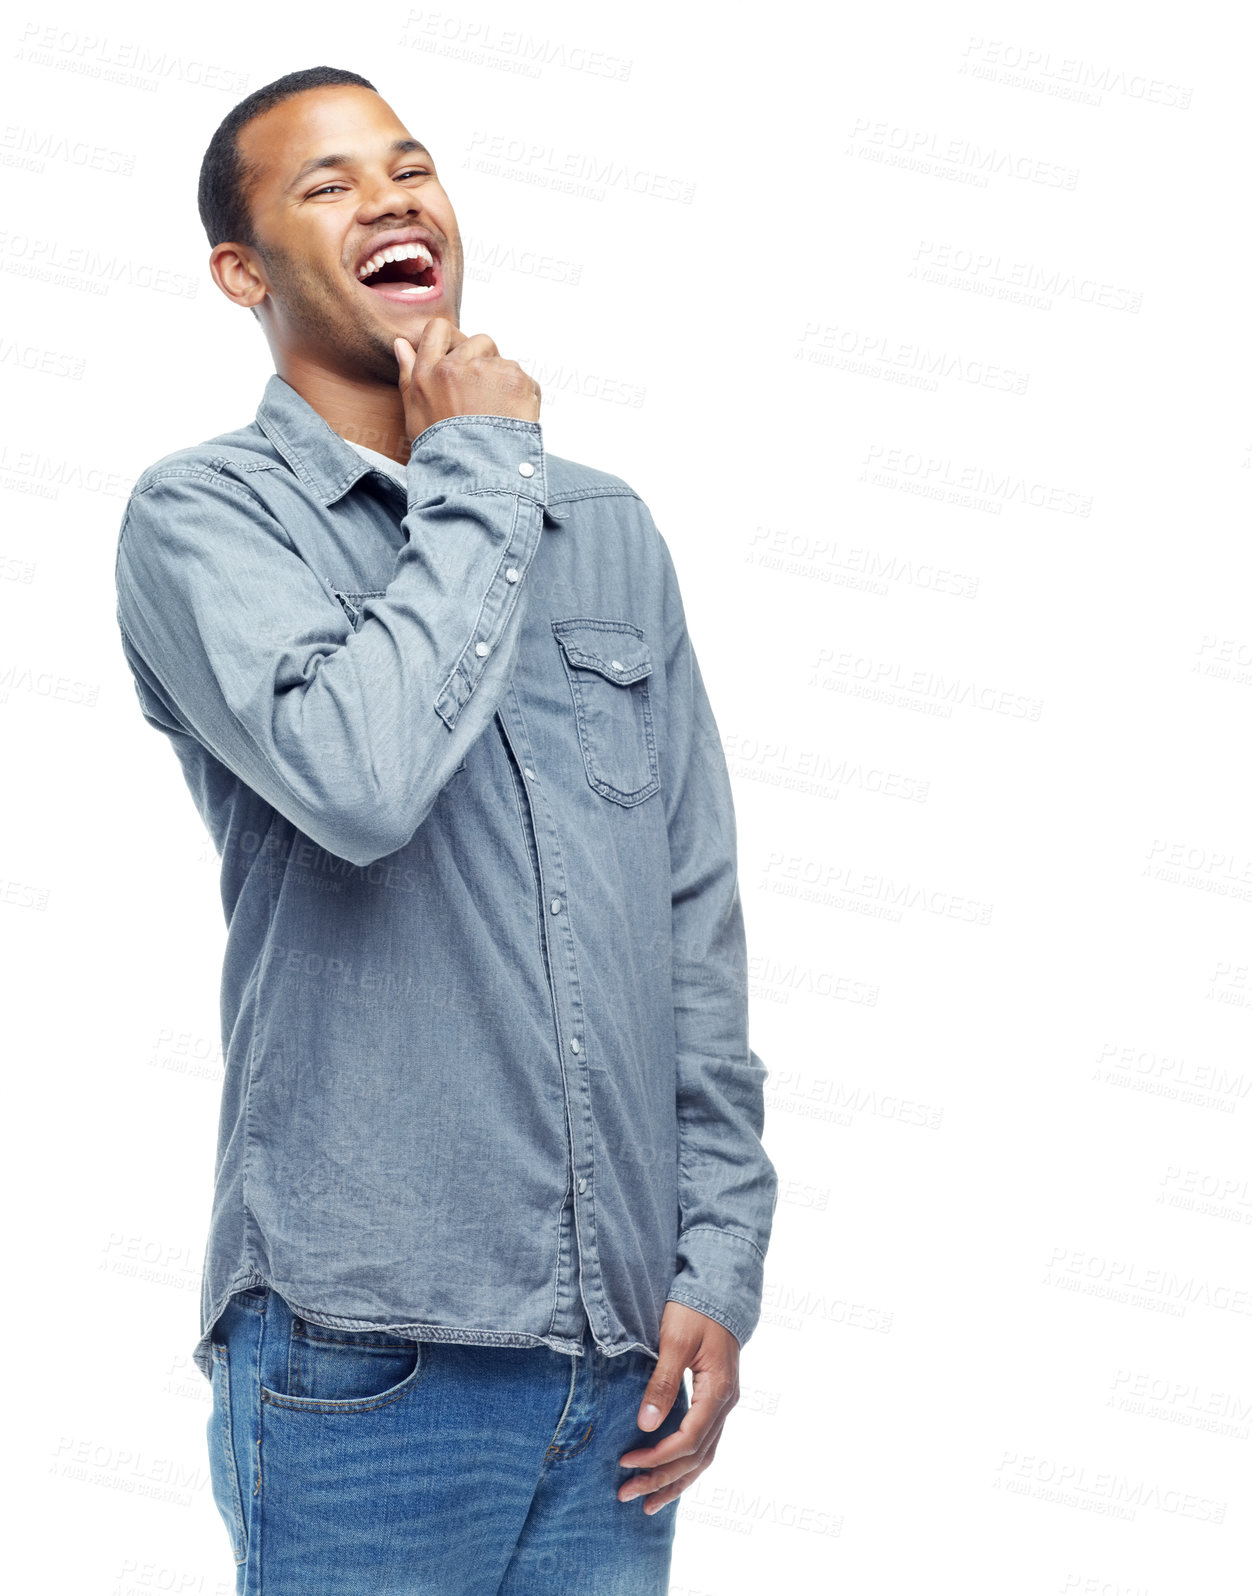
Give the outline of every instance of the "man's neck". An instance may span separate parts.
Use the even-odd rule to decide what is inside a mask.
[[[350,379],[293,356],[277,364],[277,373],[344,439],[361,444],[404,465],[408,463],[411,441],[406,433],[403,402],[398,387]]]

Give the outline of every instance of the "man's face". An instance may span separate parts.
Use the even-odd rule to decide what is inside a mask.
[[[239,134],[240,153],[258,171],[248,191],[257,249],[268,292],[259,310],[272,344],[350,378],[370,377],[390,384],[398,379],[392,341],[398,334],[415,343],[425,322],[437,315],[458,324],[465,263],[456,217],[429,156],[376,93],[356,86],[335,86],[299,93],[249,123]],[[362,281],[361,270],[387,248],[411,258],[389,262]],[[430,251],[429,267],[420,245]]]

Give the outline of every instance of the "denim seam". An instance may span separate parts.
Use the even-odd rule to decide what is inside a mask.
[[[457,1344],[491,1345],[521,1345],[517,1342],[498,1340],[494,1338],[524,1335],[528,1338],[523,1345],[544,1344],[542,1335],[525,1332],[497,1331],[472,1326],[462,1327],[430,1325],[415,1321],[399,1325],[378,1325],[334,1315],[326,1315],[319,1318],[315,1313],[298,1306],[287,1298],[285,1293],[280,1293],[288,1303],[293,1314],[306,1319],[310,1323],[328,1328],[376,1330],[384,1330],[398,1334],[408,1330],[420,1331],[421,1335],[417,1339],[446,1342],[455,1340]]]
[[[509,771],[520,823],[533,871],[535,867],[535,857],[537,850],[533,849],[522,796],[519,790],[519,783],[524,784],[525,776],[517,768],[515,755],[506,735],[502,734],[506,755],[506,763]],[[535,903],[536,915],[534,927],[541,964],[546,965],[546,955],[544,947],[542,910],[543,894],[542,882],[539,872],[535,870]],[[497,711],[496,722],[499,731],[500,719]]]
[[[558,1464],[568,1457],[575,1457],[591,1445],[592,1436],[596,1435],[596,1428],[600,1421],[600,1402],[604,1396],[604,1377],[600,1372],[599,1361],[591,1357],[591,1368],[583,1372],[591,1374],[591,1422],[573,1446],[550,1446],[543,1457],[543,1464]],[[573,1381],[570,1381],[570,1397],[573,1397]],[[578,1366],[575,1365],[575,1380],[578,1375]],[[569,1412],[569,1402],[564,1409]]]
[[[731,1332],[742,1345],[746,1338],[740,1321],[721,1305],[713,1303],[681,1287],[674,1287],[667,1297],[667,1301],[673,1301],[693,1308],[718,1322]]]
[[[143,486],[134,489],[136,496],[147,494],[151,489],[165,482],[185,478],[189,478],[217,483],[267,517],[273,519],[255,494],[235,483],[219,470],[209,469],[207,461],[204,467],[192,467],[188,466],[166,469],[144,482]]]
[[[591,486],[565,490],[549,495],[547,501],[549,505],[560,503],[570,503],[585,499],[616,497],[639,500],[639,495],[629,487],[610,486]]]
[[[426,438],[452,424],[473,420],[476,424],[497,430],[522,431],[528,436],[538,439],[542,437],[541,431],[531,431],[540,425],[538,421],[529,421],[522,418],[497,416],[486,413],[474,412],[441,418],[426,428],[410,445],[410,458],[412,458],[412,448]]]
[[[555,1232],[555,1266],[552,1270],[551,1306],[546,1333],[553,1334],[559,1307],[559,1287],[562,1263],[564,1254],[562,1243],[562,1218],[566,1198],[570,1195],[572,1188],[572,1172],[565,1185],[557,1212]]]
[[[252,1494],[258,1505],[254,1506],[250,1529],[255,1529],[255,1516],[260,1510],[259,1504],[262,1482],[262,1437],[261,1408],[258,1400],[255,1405],[255,1480]],[[254,1392],[259,1397],[263,1365],[263,1350],[269,1321],[268,1300],[260,1304],[260,1325],[256,1340],[256,1360]],[[258,1543],[258,1559],[260,1550]]]
[[[594,1198],[595,1194],[595,1126],[590,1103],[590,1076],[587,1080],[586,1124],[588,1153],[588,1180],[592,1196],[590,1201],[586,1204],[592,1254],[598,1260],[598,1245]],[[565,1053],[565,1039],[561,1033],[559,1008],[553,991],[553,1005],[558,1037],[558,1055],[566,1107],[567,1121],[571,1131],[570,1156],[573,1165],[572,1123],[573,1111]],[[571,931],[568,958],[570,976],[571,1002],[582,1009],[582,989],[579,977],[574,940]],[[575,1195],[575,1213],[573,1224],[574,1245],[579,1259],[579,1291],[585,1307],[588,1282],[582,1263],[582,1253],[578,1237],[577,1200]],[[515,687],[510,687],[514,710],[525,742],[530,741],[522,708]],[[561,878],[565,880],[565,867],[559,839],[551,840],[554,865]],[[593,1294],[603,1301],[605,1295],[602,1282],[597,1275],[596,1283],[590,1286]],[[568,892],[564,892],[566,907],[568,911]],[[586,1029],[584,1024],[582,1028],[585,1042]],[[538,843],[536,837],[536,854],[538,858]],[[574,1173],[571,1167],[571,1180]]]
[[[259,504],[246,488],[234,482],[227,473],[232,470],[247,473],[292,471],[305,486],[314,491],[311,484],[285,460],[239,459],[217,455],[194,465],[169,466],[143,477],[133,490],[139,496],[163,482],[187,476],[221,483],[240,497]],[[568,489],[546,495],[542,502],[549,506],[606,498],[632,499],[642,504],[641,496],[630,486],[596,485]],[[513,492],[520,497],[535,498],[522,489],[484,488],[459,488],[462,493]],[[359,476],[367,476],[372,467],[364,464]],[[354,482],[349,482],[333,496],[338,497]]]
[[[343,1415],[377,1411],[403,1400],[422,1380],[429,1371],[429,1363],[419,1357],[419,1364],[392,1394],[378,1397],[336,1401],[325,1399],[295,1399],[261,1386],[259,1393],[261,1402],[287,1411]]]
[[[222,1423],[218,1438],[219,1454],[219,1466],[225,1468],[233,1502],[235,1524],[232,1551],[236,1565],[244,1561],[247,1555],[247,1540],[233,1436],[233,1415],[231,1409],[231,1389],[228,1345],[224,1343],[212,1343],[213,1358],[221,1370],[221,1388],[219,1394],[223,1404]],[[224,1461],[220,1455],[223,1439],[225,1451]]]
[[[525,776],[518,766],[516,755],[498,710],[493,722],[503,745],[520,826],[534,877],[535,895],[535,918],[533,923],[541,966],[550,980],[543,930],[543,889],[537,848],[532,840],[526,810],[530,800],[524,792]],[[561,1256],[561,1216],[564,1212],[565,1200],[572,1192],[573,1172],[571,1167],[558,1211],[556,1239],[556,1267],[554,1271],[547,1334],[553,1334],[559,1305],[559,1285]],[[572,1222],[573,1252],[578,1255],[576,1225]]]
[[[288,1395],[300,1396],[301,1392],[301,1367],[303,1346],[298,1331],[299,1320],[292,1314],[288,1332],[288,1352],[287,1367]]]
[[[680,1230],[679,1243],[687,1236],[702,1231],[710,1231],[718,1235],[742,1242],[753,1248],[764,1263],[765,1257],[758,1244],[750,1238],[722,1227],[708,1224],[697,1224]]]
[[[560,1433],[573,1400],[579,1367],[578,1360],[571,1359],[570,1381],[564,1406],[553,1432],[554,1441]],[[545,1452],[545,1465],[549,1458],[559,1454],[559,1448],[551,1442]]]
[[[248,1199],[250,1162],[253,1136],[252,1104],[255,1060],[255,1028],[254,1039],[248,1050],[244,1111],[244,1143],[240,1177],[240,1203],[244,1224],[244,1262],[253,1273],[246,1280],[242,1289],[267,1283],[257,1263],[254,1237],[261,1233]],[[254,1016],[260,1003],[261,992],[269,972],[269,960],[262,954],[248,975],[247,990]],[[278,895],[281,889],[274,872],[267,872],[264,878],[268,897],[267,917],[272,921]],[[281,816],[272,808],[259,853],[264,853]]]
[[[367,1329],[387,1330],[398,1334],[408,1330],[422,1332],[415,1339],[443,1344],[474,1345],[524,1348],[543,1346],[564,1356],[578,1356],[549,1346],[545,1335],[520,1331],[494,1331],[475,1327],[441,1326],[414,1321],[400,1325],[366,1325]],[[593,1348],[606,1357],[617,1357],[636,1350],[656,1360],[658,1354],[643,1341],[633,1340],[618,1346],[599,1346],[592,1328]],[[316,1317],[311,1311],[290,1305],[293,1313],[297,1313],[311,1324],[326,1328],[352,1329],[362,1324],[360,1320],[348,1321],[341,1316]],[[270,1290],[276,1289],[258,1274],[239,1279],[226,1293],[223,1299],[223,1309],[230,1299],[253,1286],[265,1286]],[[266,1310],[264,1303],[258,1302],[256,1309],[264,1321]],[[259,1384],[260,1350],[258,1346],[258,1380]],[[222,1310],[214,1317],[220,1318]]]

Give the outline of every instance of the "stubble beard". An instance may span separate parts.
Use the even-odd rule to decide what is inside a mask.
[[[304,263],[272,247],[265,247],[254,245],[264,263],[277,297],[281,300],[288,326],[303,346],[323,351],[329,365],[347,375],[393,385],[399,382],[399,367],[388,335],[353,317],[346,303],[335,299],[335,289]]]

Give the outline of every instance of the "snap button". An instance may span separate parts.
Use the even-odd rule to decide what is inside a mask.
[[[518,467],[519,473],[524,477],[530,478],[534,473],[534,466],[529,462],[521,462]]]
[[[615,670],[620,670],[625,669],[620,661],[613,659],[610,663],[612,668]]]
[[[581,1051],[580,1041],[576,1038],[572,1038],[570,1042],[570,1047],[571,1051],[577,1054]]]
[[[578,1190],[580,1194],[585,1192],[587,1183],[585,1178],[580,1178],[578,1185]]]
[[[489,645],[483,641],[479,641],[475,646],[475,652],[478,657],[486,657],[490,651]]]
[[[527,778],[532,780],[537,779],[534,772],[528,767],[524,767],[524,773]]]
[[[553,914],[557,914],[561,912],[562,902],[559,897],[551,900],[550,908]]]
[[[515,567],[511,567],[506,570],[505,577],[510,584],[515,583],[519,580],[519,573]]]

